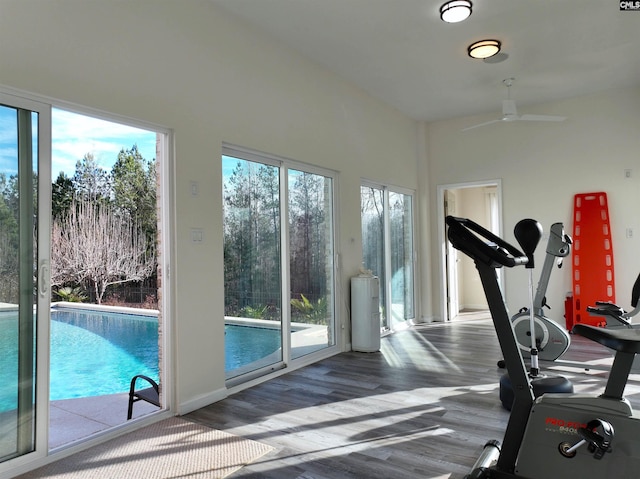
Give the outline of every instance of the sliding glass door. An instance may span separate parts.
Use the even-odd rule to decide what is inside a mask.
[[[401,323],[409,319],[415,318],[414,303],[414,271],[413,196],[405,193],[389,191],[389,242],[390,246],[389,257],[391,275],[390,288],[390,307],[392,322]]]
[[[40,450],[46,454],[47,400],[46,368],[43,362],[48,351],[46,344],[49,317],[48,262],[50,222],[48,213],[50,188],[47,168],[50,142],[50,111],[47,106],[8,95],[0,94],[0,355],[0,463]]]
[[[413,223],[414,219],[413,206],[413,194],[377,185],[361,185],[361,217],[363,249],[363,266],[379,278],[380,288],[381,330],[398,328],[405,324],[407,320],[415,318],[415,299],[414,295],[415,257]]]
[[[323,175],[295,169],[288,169],[289,254],[290,300],[291,322],[291,354],[294,359],[336,344],[333,328],[334,313],[333,210],[333,179]]]
[[[225,368],[227,379],[240,382],[285,366],[291,361],[317,353],[336,345],[335,317],[334,230],[334,180],[331,174],[282,159],[264,156],[250,152],[225,149],[222,160],[224,203],[225,340]]]
[[[225,370],[228,378],[242,375],[264,368],[283,367],[282,304],[282,255],[280,172],[277,166],[225,155],[222,160],[224,176],[224,261],[225,283]]]

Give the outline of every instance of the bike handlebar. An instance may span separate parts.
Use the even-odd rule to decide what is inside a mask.
[[[526,265],[528,261],[528,257],[518,249],[470,219],[451,216],[446,216],[446,223],[448,226],[448,237],[453,246],[457,249],[463,252],[475,260],[489,265],[495,268],[504,266],[508,267],[512,267],[520,265]]]

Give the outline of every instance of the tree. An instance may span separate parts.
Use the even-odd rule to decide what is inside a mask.
[[[69,283],[83,284],[95,293],[97,303],[101,303],[107,287],[110,285],[134,281],[142,281],[154,273],[155,267],[154,247],[148,247],[146,236],[130,218],[115,213],[112,207],[105,205],[99,205],[87,200],[73,200],[67,214],[53,222],[52,235],[52,251],[51,272],[52,284],[57,285]]]
[[[19,262],[19,225],[18,221],[19,213],[19,197],[17,193],[17,175],[8,176],[4,173],[0,173],[0,302],[18,303],[19,294],[19,282],[18,278]]]
[[[66,214],[75,195],[74,183],[72,179],[66,176],[64,172],[60,172],[56,180],[52,185],[52,218],[58,218]]]
[[[129,215],[133,222],[139,225],[147,235],[147,239],[151,241],[155,238],[157,228],[156,175],[155,161],[148,161],[143,158],[136,144],[129,150],[122,149],[119,153],[118,157],[111,171],[111,182],[113,194],[113,202],[120,211]]]
[[[18,175],[14,174],[8,176],[4,173],[0,173],[0,196],[17,223],[19,215],[19,208],[20,196],[18,190]],[[33,197],[37,199],[37,196]]]
[[[95,202],[109,203],[111,194],[111,187],[109,174],[103,168],[98,165],[97,161],[92,153],[86,153],[82,160],[76,163],[76,170],[72,181],[76,194],[83,199]]]
[[[327,273],[326,269],[327,261],[327,244],[325,234],[325,211],[326,203],[324,187],[326,182],[322,176],[306,172],[296,172],[295,176],[290,174],[289,204],[291,281],[291,292],[296,293],[303,293],[316,296],[325,294]]]
[[[384,273],[384,253],[385,249],[384,242],[384,191],[378,188],[362,186],[361,189],[361,218],[363,242],[363,263],[366,268],[372,270],[374,274],[381,275]]]
[[[225,306],[228,314],[232,314],[248,306],[267,304],[280,308],[280,236],[279,183],[278,168],[248,161],[238,160],[236,166],[224,185],[224,211],[225,219],[224,242],[225,280]]]
[[[0,196],[0,302],[9,302],[18,303],[19,290],[18,279],[19,257],[19,241],[18,224],[13,214],[5,202],[3,196]]]

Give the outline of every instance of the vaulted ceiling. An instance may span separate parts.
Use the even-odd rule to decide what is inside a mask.
[[[440,20],[439,9],[445,0],[209,0],[216,6],[246,22],[363,89],[373,96],[418,120],[431,121],[498,111],[507,92],[502,80],[512,77],[516,79],[511,92],[519,107],[519,113],[526,113],[527,106],[550,102],[612,88],[621,88],[640,84],[640,11],[620,11],[620,2],[612,0],[473,0],[473,13],[466,21],[449,25]],[[496,39],[502,42],[502,61],[491,63],[470,58],[467,53],[467,46],[481,39]]]

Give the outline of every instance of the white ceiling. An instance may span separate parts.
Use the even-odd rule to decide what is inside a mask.
[[[519,113],[526,113],[526,106],[569,98],[611,88],[627,87],[640,84],[640,11],[620,11],[617,0],[473,0],[473,13],[466,21],[456,24],[443,23],[439,17],[439,9],[444,0],[209,0],[215,5],[251,24],[414,119],[430,121],[482,113],[499,111],[506,92],[502,79],[516,77],[511,96],[517,101]],[[499,39],[508,57],[504,62],[490,64],[467,56],[467,45],[482,39]]]

